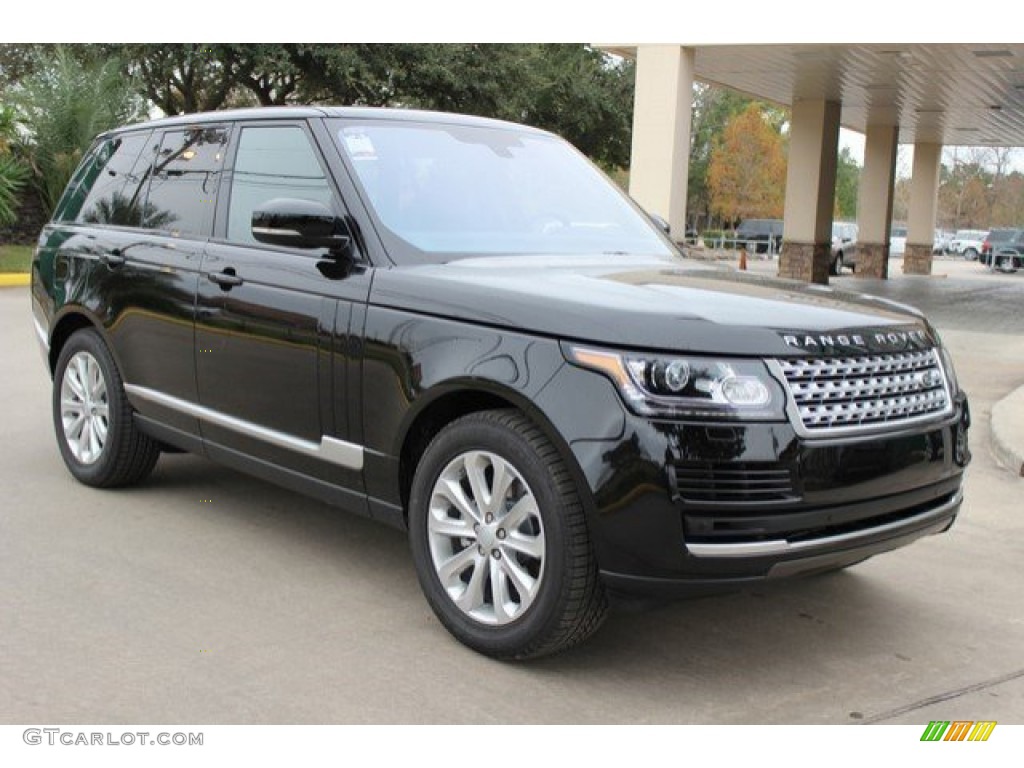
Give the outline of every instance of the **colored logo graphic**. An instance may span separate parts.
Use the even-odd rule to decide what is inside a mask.
[[[997,724],[997,721],[931,721],[927,726],[920,740],[925,741],[987,741]]]

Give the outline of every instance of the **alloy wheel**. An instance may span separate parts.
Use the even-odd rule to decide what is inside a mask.
[[[485,451],[468,451],[458,455],[449,462],[437,478],[430,496],[427,529],[431,559],[440,584],[454,604],[467,616],[485,625],[505,625],[521,617],[537,597],[544,577],[545,553],[545,535],[536,497],[517,469],[501,456]]]

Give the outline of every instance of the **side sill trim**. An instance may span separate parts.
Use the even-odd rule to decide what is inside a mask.
[[[885,532],[898,532],[944,517],[961,505],[963,500],[963,490],[958,490],[953,498],[937,507],[905,519],[857,531],[814,539],[791,542],[784,539],[756,542],[747,542],[716,544],[700,543],[686,543],[686,548],[690,554],[698,557],[739,558],[796,554],[839,545],[856,544],[859,540],[869,538]]]
[[[124,384],[125,391],[130,395],[188,415],[198,419],[279,447],[326,461],[359,472],[363,467],[364,447],[328,436],[322,436],[320,442],[316,443],[258,425],[166,394],[149,388],[128,384]]]

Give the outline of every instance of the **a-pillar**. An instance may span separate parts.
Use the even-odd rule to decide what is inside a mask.
[[[835,193],[840,104],[833,101],[810,100],[794,102],[792,116],[785,202],[783,244],[779,266],[779,276],[827,285],[831,253],[831,227]]]
[[[908,227],[903,269],[904,273],[927,275],[932,272],[932,253],[941,165],[941,145],[936,143],[916,142],[914,148],[914,154],[908,218]]]
[[[685,234],[688,171],[694,67],[694,50],[675,45],[638,45],[636,56],[635,92],[629,190],[632,197],[649,212],[658,214],[669,222],[672,239],[683,241]]]
[[[898,139],[898,126],[869,125],[865,137],[864,167],[860,181],[858,204],[858,237],[855,275],[862,277],[887,278],[891,224]]]

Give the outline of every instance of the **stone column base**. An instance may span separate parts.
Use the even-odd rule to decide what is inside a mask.
[[[779,259],[779,273],[780,277],[827,285],[828,281],[831,252],[831,243],[799,243],[784,240]]]
[[[858,242],[856,263],[855,276],[869,278],[887,278],[888,270],[889,244]]]
[[[932,272],[932,245],[908,244],[905,248],[903,270],[904,274],[930,275]]]

